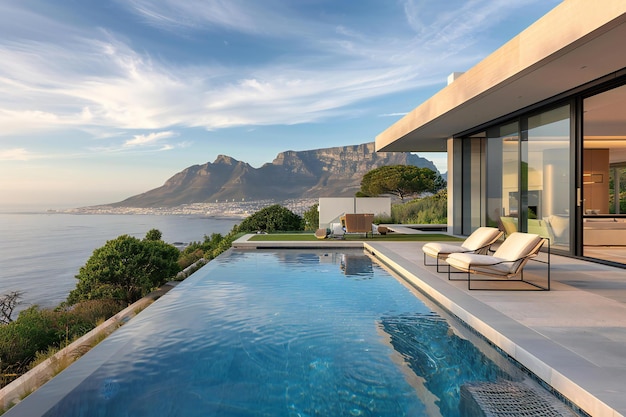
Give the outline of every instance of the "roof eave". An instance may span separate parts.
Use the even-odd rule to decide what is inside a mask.
[[[517,36],[377,136],[375,141],[377,151],[406,151],[439,152],[446,150],[446,140],[455,135],[548,99],[626,67],[626,54],[615,53],[616,44],[620,47],[626,37],[626,2],[619,0],[605,1],[602,9],[584,0],[566,0]]]

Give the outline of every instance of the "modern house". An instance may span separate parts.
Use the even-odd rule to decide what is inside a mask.
[[[507,232],[515,230],[533,232],[551,238],[553,252],[626,265],[626,0],[564,0],[561,4],[468,71],[451,75],[448,85],[376,137],[376,151],[448,152],[448,223],[450,232],[467,235],[479,226],[497,225]]]

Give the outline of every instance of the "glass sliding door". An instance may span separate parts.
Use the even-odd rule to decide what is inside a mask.
[[[516,231],[535,233],[551,239],[553,247],[570,252],[570,196],[571,192],[570,169],[570,106],[566,105],[552,110],[533,115],[505,125],[497,126],[488,130],[485,151],[487,161],[486,174],[486,207],[487,225],[500,227],[507,236]]]
[[[583,147],[581,176],[582,174],[582,221],[583,255],[604,260],[626,264],[626,112],[626,86],[621,86],[584,99],[583,104]]]
[[[463,139],[463,207],[462,234],[467,235],[471,234],[474,230],[484,224],[484,218],[483,191],[484,187],[483,160],[482,139],[477,137]]]
[[[521,151],[522,159],[520,163],[522,174],[522,200],[520,216],[520,222],[523,226],[522,230],[550,238],[552,247],[570,252],[571,233],[570,202],[571,191],[570,166],[570,106],[566,105],[552,110],[528,117],[526,123],[527,129],[522,134]]]
[[[519,148],[519,124],[516,122],[492,128],[487,132],[486,149],[487,168],[486,177],[486,193],[487,225],[501,228],[507,235],[518,230],[518,218],[520,205],[519,178],[520,153]]]

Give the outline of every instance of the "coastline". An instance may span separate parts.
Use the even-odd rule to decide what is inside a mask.
[[[35,304],[45,307],[53,307],[65,299],[76,284],[75,276],[96,249],[102,246],[108,241],[124,234],[142,239],[149,230],[155,228],[163,233],[162,239],[170,244],[178,243],[182,246],[194,241],[202,241],[204,236],[209,236],[214,233],[227,234],[240,220],[233,217],[218,216],[221,218],[196,215],[106,215],[84,215],[58,212],[54,213],[32,212],[20,214],[0,214],[0,233],[3,237],[0,246],[2,269],[0,273],[0,294],[16,291],[25,292],[18,311]]]
[[[297,214],[301,214],[319,201],[318,197],[308,199],[295,199],[280,201],[271,200],[239,201],[227,201],[211,203],[192,203],[169,207],[128,207],[112,205],[100,205],[61,209],[44,209],[33,211],[12,210],[8,212],[1,210],[1,214],[57,214],[96,215],[100,214],[113,215],[156,215],[199,216],[209,218],[230,220],[235,219],[242,219],[264,208],[274,204],[281,204]]]

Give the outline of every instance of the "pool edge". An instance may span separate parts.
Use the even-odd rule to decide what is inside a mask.
[[[619,411],[613,408],[535,355],[527,348],[523,347],[503,332],[479,317],[495,317],[502,321],[508,321],[505,326],[516,328],[514,333],[517,338],[536,339],[538,344],[553,343],[541,335],[488,306],[472,298],[457,288],[438,278],[430,278],[430,271],[421,278],[412,271],[416,269],[416,265],[400,255],[382,245],[376,243],[363,242],[363,248],[392,269],[404,279],[434,301],[451,314],[458,318],[518,363],[540,381],[546,384],[560,396],[584,414],[596,416],[606,416],[615,417],[624,416]]]

